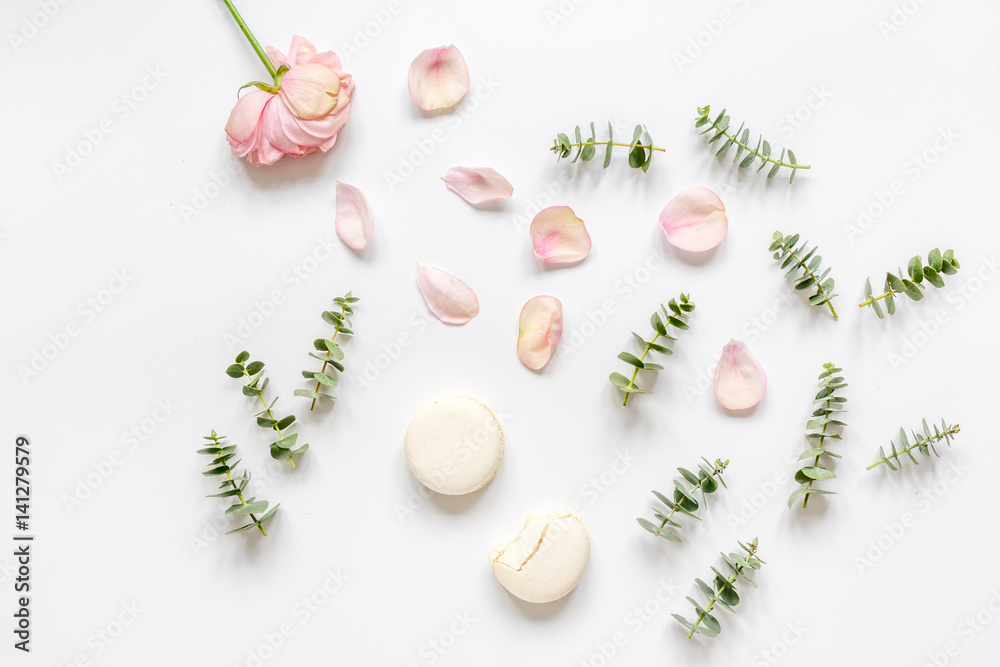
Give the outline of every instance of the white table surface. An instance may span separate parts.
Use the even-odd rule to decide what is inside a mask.
[[[996,144],[997,3],[722,1],[704,3],[602,2],[241,2],[240,9],[263,43],[285,48],[296,32],[341,53],[357,84],[350,121],[332,152],[254,170],[232,156],[222,131],[239,86],[264,71],[220,2],[130,3],[15,0],[3,7],[4,145],[0,262],[3,436],[0,477],[11,485],[15,436],[33,441],[33,652],[13,650],[13,547],[0,549],[4,665],[763,665],[993,665],[1000,645],[995,431],[997,294]],[[425,497],[403,460],[402,437],[411,415],[427,401],[450,393],[476,396],[500,413],[508,444],[502,469],[487,489],[468,498]],[[518,602],[497,584],[486,559],[491,547],[516,535],[526,514],[577,508],[592,536],[591,562],[579,587],[562,601],[541,607]],[[818,374],[826,360],[845,368],[850,411],[832,496],[791,512],[785,504]],[[282,505],[265,539],[253,534],[219,537],[223,508],[194,451],[212,427],[237,441],[264,497]],[[717,640],[686,640],[669,613],[689,614],[694,577],[708,578],[720,552],[758,535],[765,566]],[[698,310],[649,395],[622,409],[607,377],[659,302],[689,291]],[[814,166],[791,186],[717,161],[692,128],[696,107],[710,102]],[[271,463],[251,405],[223,370],[243,346],[268,363],[273,384],[312,448],[294,472]],[[702,456],[730,458],[729,489],[713,496],[700,524],[685,523],[682,545],[654,539],[634,522],[650,513],[651,489],[669,489],[677,466],[694,467]],[[318,313],[347,289],[361,297],[336,406],[310,414],[295,397],[312,339],[329,332]],[[609,119],[624,130],[643,122],[666,150],[645,175],[628,169],[619,153],[610,168],[557,162],[548,150],[555,132]],[[704,260],[680,257],[657,230],[657,213],[676,192],[697,183],[717,190],[726,203],[731,228],[721,247]],[[956,249],[961,272],[885,322],[858,308],[864,281],[935,247]],[[425,117],[407,98],[405,71],[420,49],[455,43],[469,62],[474,88],[453,114]],[[809,307],[782,277],[766,249],[775,228],[818,242],[838,282],[840,321]],[[533,259],[526,227],[534,209],[567,203],[586,221],[595,249],[580,266],[548,271]],[[749,416],[727,415],[710,390],[711,369],[724,342],[745,340],[769,373],[768,395]],[[539,375],[524,369],[515,355],[518,311],[536,294],[553,294],[564,302],[566,331],[559,356]],[[923,416],[963,426],[953,448],[900,473],[864,469],[901,426],[916,427]],[[443,267],[475,287],[483,309],[467,327],[449,327],[432,318],[413,282],[415,261]],[[514,183],[514,198],[477,211],[445,188],[438,177],[454,165],[493,166]],[[377,214],[369,250],[352,254],[334,236],[335,180],[361,187]],[[2,510],[5,543],[13,533],[12,489]],[[37,376],[22,373],[45,350]],[[403,162],[413,173],[390,187]]]

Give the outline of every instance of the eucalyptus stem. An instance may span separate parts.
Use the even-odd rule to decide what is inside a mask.
[[[271,408],[263,397],[262,393],[258,393],[257,396],[263,405],[268,418],[273,421],[277,422],[271,410]],[[279,440],[284,437],[281,429],[276,424],[271,427],[277,433]],[[290,452],[287,457],[292,467],[296,467],[293,456]],[[252,376],[249,373],[245,373],[248,378],[252,380]]]
[[[640,368],[635,366],[629,384],[634,386],[637,375]],[[639,358],[640,362],[644,362],[647,355],[651,348],[647,345]],[[625,393],[622,405],[624,408],[627,404],[628,399],[631,393]],[[656,333],[649,343],[655,343],[660,336],[660,334]]]
[[[242,491],[234,479],[231,474],[231,470],[226,470],[225,473],[227,476],[229,483],[232,485],[233,489],[237,491],[237,497],[242,504],[246,507],[247,503],[242,494]],[[252,512],[248,515],[258,528],[262,535],[266,537],[268,535],[260,522]]]
[[[338,334],[340,333],[342,326],[338,325],[335,329],[333,334],[329,340],[331,343],[335,343]],[[346,316],[346,311],[347,303],[339,304],[341,307],[340,314],[342,318]],[[324,374],[329,363],[329,358],[323,360],[323,363],[320,374]],[[317,380],[314,392],[318,395],[322,385],[321,381]],[[310,411],[314,410],[318,398],[313,398],[311,404]]]
[[[230,0],[224,0],[226,5],[234,19],[237,23],[245,36],[263,63],[274,80],[276,85],[278,85],[277,71],[267,56],[265,51],[261,46],[244,20],[236,8]]]
[[[891,460],[896,460],[898,465],[903,454],[908,456],[914,464],[918,463],[917,459],[913,456],[912,451],[916,449],[925,456],[929,456],[931,452],[940,457],[934,444],[942,440],[950,446],[950,439],[961,430],[958,424],[949,427],[942,419],[940,431],[935,424],[933,435],[931,431],[925,419],[922,424],[924,435],[918,435],[916,431],[911,432],[915,440],[914,444],[910,445],[905,432],[901,427],[899,436],[903,448],[897,449],[895,442],[891,443],[891,454],[887,455],[882,447],[879,451],[881,458],[865,468],[870,470],[883,463],[893,470],[897,470],[896,466],[892,464]]]

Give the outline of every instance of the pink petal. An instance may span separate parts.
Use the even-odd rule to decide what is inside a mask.
[[[533,243],[535,256],[543,262],[558,264],[579,262],[587,256],[591,248],[591,240],[583,221],[576,216],[569,206],[553,206],[544,209],[535,216],[530,226],[530,233]]]
[[[456,105],[466,94],[471,86],[467,65],[461,53],[452,45],[422,51],[413,61],[408,72],[408,87],[410,96],[421,109],[430,110],[447,108]]]
[[[669,242],[681,250],[700,252],[716,247],[726,235],[728,228],[728,222],[722,201],[712,190],[701,186],[686,188],[667,203],[659,217],[660,224]]]
[[[449,273],[431,266],[418,264],[416,275],[417,284],[429,308],[443,323],[460,325],[466,323],[479,313],[479,303],[475,292],[464,282]]]
[[[765,394],[767,383],[766,376],[763,368],[744,343],[732,340],[724,348],[714,373],[714,386],[717,399],[722,406],[731,410],[747,409],[758,404]]]
[[[530,369],[539,370],[547,364],[559,343],[562,335],[563,316],[561,303],[557,298],[550,296],[535,296],[524,305],[520,314],[517,350],[521,362]]]
[[[513,189],[510,183],[494,169],[488,167],[478,168],[455,167],[448,170],[442,178],[447,186],[468,202],[474,204],[500,199],[506,199],[512,197]]]
[[[360,250],[365,248],[372,235],[374,226],[374,217],[368,201],[363,193],[355,187],[338,181],[336,189],[336,231],[339,238],[350,248],[354,250]]]
[[[279,94],[298,117],[307,120],[316,120],[324,117],[336,108],[341,89],[341,79],[338,73],[318,63],[306,63],[294,67],[285,74],[281,81],[281,89]]]

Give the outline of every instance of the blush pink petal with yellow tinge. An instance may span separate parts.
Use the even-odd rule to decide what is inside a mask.
[[[728,228],[728,222],[722,201],[712,190],[701,186],[686,188],[669,201],[662,211],[659,217],[660,224],[669,242],[676,247],[686,251],[701,252],[715,247],[720,244],[726,235]]]
[[[724,348],[714,373],[714,386],[717,399],[722,406],[731,410],[740,410],[750,408],[758,404],[765,394],[767,383],[766,375],[762,366],[743,342],[731,340]]]
[[[426,265],[418,264],[416,275],[417,284],[428,306],[435,316],[443,322],[456,325],[465,324],[479,313],[479,303],[476,293],[465,282],[438,268]]]
[[[408,86],[410,97],[423,110],[445,109],[455,105],[466,95],[470,87],[470,79],[466,61],[455,45],[423,50],[411,63],[408,74]]]
[[[350,248],[354,250],[361,250],[365,248],[372,235],[374,227],[374,216],[366,197],[358,188],[338,181],[336,189],[336,217],[335,226],[338,237]]]
[[[447,171],[442,178],[447,187],[472,204],[477,204],[494,200],[511,198],[513,191],[511,184],[497,171],[488,167],[479,168],[453,167]]]
[[[563,321],[562,304],[559,299],[551,296],[535,296],[524,305],[520,314],[517,349],[520,360],[528,369],[539,370],[547,364],[559,343],[562,335]]]
[[[569,206],[553,206],[542,210],[534,218],[530,226],[530,233],[536,258],[545,263],[562,264],[579,262],[587,256],[591,249],[591,239],[582,220],[576,216]]]

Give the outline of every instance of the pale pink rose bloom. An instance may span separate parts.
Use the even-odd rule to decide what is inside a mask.
[[[319,54],[311,42],[299,36],[294,36],[287,56],[271,46],[266,49],[268,57],[276,69],[284,65],[290,68],[280,80],[280,91],[272,93],[254,87],[239,99],[231,113],[225,129],[234,154],[255,166],[272,164],[285,155],[298,156],[327,151],[336,143],[337,136],[349,119],[351,98],[354,88],[351,75],[344,73],[341,61],[331,50]]]

